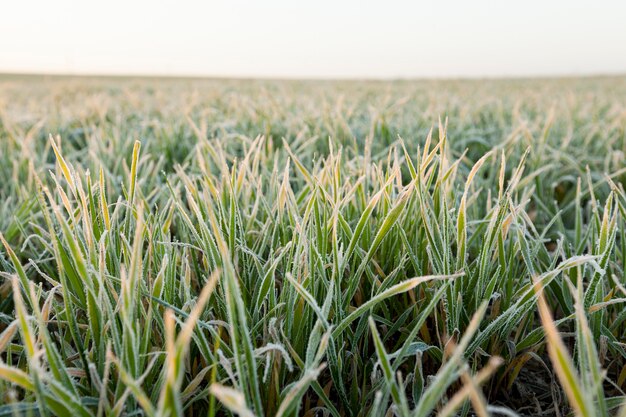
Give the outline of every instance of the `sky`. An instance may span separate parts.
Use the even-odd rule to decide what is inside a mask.
[[[281,78],[427,78],[537,76],[612,74],[626,73],[626,0],[436,1],[371,1],[337,0],[299,1],[268,0],[264,1],[118,0],[101,1],[83,0],[13,0],[0,4],[0,72],[68,73],[73,74],[127,74]]]

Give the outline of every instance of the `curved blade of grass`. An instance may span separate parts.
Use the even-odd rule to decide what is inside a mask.
[[[378,294],[367,301],[342,320],[332,332],[332,336],[335,337],[339,336],[348,326],[351,323],[358,318],[365,312],[377,304],[386,299],[395,295],[409,291],[414,288],[423,283],[434,280],[441,280],[452,279],[465,275],[461,272],[456,274],[448,275],[433,275],[413,278],[393,286],[379,294]]]

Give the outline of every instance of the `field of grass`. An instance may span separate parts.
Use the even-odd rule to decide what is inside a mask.
[[[567,415],[588,416],[626,415],[626,277],[626,78],[527,80],[353,82],[34,77],[1,76],[0,87],[0,416],[294,416]]]

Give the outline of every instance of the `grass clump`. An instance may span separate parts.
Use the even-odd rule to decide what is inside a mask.
[[[626,415],[623,390],[626,384],[624,247],[626,84],[622,78],[572,80],[362,83],[120,79],[28,79],[4,77],[0,83],[4,103],[0,106],[0,295],[0,415],[160,416],[191,415],[328,415],[332,416],[527,415]]]

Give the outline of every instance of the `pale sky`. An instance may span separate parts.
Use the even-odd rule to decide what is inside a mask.
[[[268,0],[264,1],[119,0],[103,1],[82,0],[3,0],[0,4],[0,72],[36,72],[82,74],[128,74],[311,78],[481,77],[626,73],[626,0],[435,1],[325,1]]]

